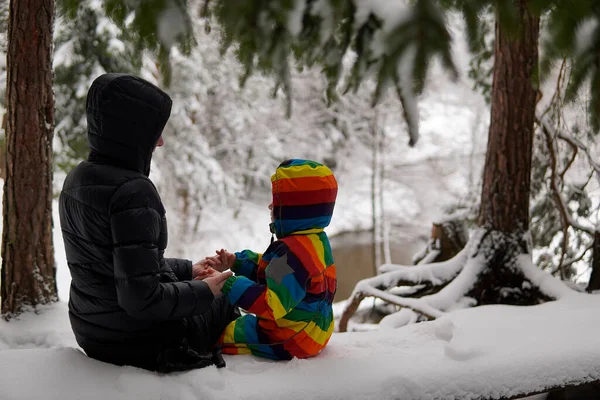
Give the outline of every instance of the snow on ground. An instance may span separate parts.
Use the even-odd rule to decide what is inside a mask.
[[[451,399],[498,398],[525,392],[536,392],[563,382],[600,380],[600,322],[595,317],[600,306],[600,295],[575,294],[562,300],[532,307],[489,306],[453,312],[435,321],[412,325],[396,330],[334,334],[327,348],[315,359],[272,362],[249,356],[226,356],[227,368],[218,370],[213,367],[181,373],[163,375],[130,367],[117,367],[89,359],[79,350],[69,329],[66,303],[62,302],[43,308],[39,315],[27,314],[10,323],[0,322],[0,399],[5,400],[55,400],[186,399],[299,399]]]
[[[65,301],[42,308],[39,315],[25,314],[18,320],[0,323],[0,400],[140,399],[149,400],[190,399],[278,399],[285,395],[286,400],[305,399],[432,399],[500,398],[522,392],[536,392],[563,382],[600,379],[600,321],[595,317],[600,306],[600,296],[575,293],[558,301],[532,307],[489,306],[450,312],[436,321],[410,325],[399,329],[365,332],[335,333],[325,351],[315,359],[272,362],[249,356],[226,356],[228,367],[219,371],[214,367],[163,376],[131,367],[117,367],[89,359],[78,348],[70,329]],[[55,229],[55,243],[57,254],[59,295],[65,300],[69,282],[59,230]]]

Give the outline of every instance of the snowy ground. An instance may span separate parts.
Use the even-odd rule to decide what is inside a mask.
[[[228,368],[220,370],[211,368],[169,375],[162,375],[128,367],[116,367],[89,359],[78,349],[70,329],[65,301],[43,308],[39,315],[25,314],[18,320],[0,323],[0,400],[142,399],[147,400],[240,399],[304,399],[463,399],[508,397],[517,393],[535,393],[562,382],[600,380],[600,321],[596,318],[600,303],[600,296],[574,293],[558,301],[534,307],[489,306],[451,312],[436,321],[407,326],[399,329],[368,332],[335,333],[325,351],[314,359],[275,363],[248,356],[226,356]],[[55,231],[59,293],[66,298],[69,281],[60,235]]]
[[[355,333],[336,333],[323,353],[314,359],[271,362],[248,356],[226,356],[227,368],[219,370],[213,367],[182,373],[162,375],[128,367],[116,367],[89,359],[77,349],[70,330],[64,302],[44,308],[39,315],[27,314],[17,321],[0,323],[0,399],[5,400],[51,400],[190,399],[303,399],[463,399],[507,397],[519,393],[538,392],[563,382],[600,379],[600,322],[595,317],[600,306],[600,296],[575,294],[562,300],[533,307],[488,306],[454,312],[436,321],[418,324],[395,330]]]

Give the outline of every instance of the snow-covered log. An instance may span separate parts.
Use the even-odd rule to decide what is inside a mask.
[[[21,320],[0,323],[0,399],[5,400],[119,400],[141,399],[148,400],[174,399],[251,400],[357,399],[376,400],[409,399],[413,400],[510,399],[600,380],[600,322],[596,317],[600,304],[600,295],[575,293],[557,301],[532,307],[488,306],[454,312],[434,321],[421,323],[390,331],[335,333],[323,352],[312,359],[275,362],[244,355],[225,357],[228,366],[222,370],[214,367],[167,375],[150,372],[131,367],[119,367],[89,359],[78,348],[70,329],[66,303],[59,303],[45,309],[38,315],[23,315]]]

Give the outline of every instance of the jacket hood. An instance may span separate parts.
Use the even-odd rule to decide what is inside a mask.
[[[338,188],[336,180],[331,170],[327,167],[315,161],[298,159],[286,160],[280,164],[271,178],[273,198],[273,210],[274,220],[270,227],[279,239],[291,234],[310,233],[321,231],[330,224],[334,208]]]
[[[94,80],[88,92],[86,103],[86,110],[88,129],[88,141],[90,149],[90,161],[97,161],[138,171],[148,175],[153,151],[170,115],[172,103],[171,98],[156,86],[138,77],[130,75],[110,73],[102,75]]]

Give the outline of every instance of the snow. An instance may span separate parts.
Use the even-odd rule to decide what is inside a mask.
[[[447,312],[435,321],[409,325],[395,330],[399,319],[415,322],[417,315],[406,309],[385,319],[380,327],[365,324],[360,328],[366,332],[334,333],[328,346],[316,359],[273,362],[249,356],[226,356],[227,368],[218,370],[213,367],[181,373],[163,375],[130,367],[117,367],[87,358],[77,346],[69,325],[66,301],[39,308],[37,315],[30,312],[11,322],[0,321],[0,383],[2,400],[75,400],[84,397],[89,400],[166,399],[280,399],[283,394],[288,399],[436,399],[500,398],[522,393],[536,393],[559,384],[600,379],[600,321],[595,317],[600,306],[600,296],[567,291],[561,282],[543,273],[526,259],[523,268],[529,280],[546,288],[553,287],[559,300],[532,307],[487,306]],[[445,279],[467,254],[466,250],[454,260],[419,268],[385,265],[381,271],[426,271],[411,279]],[[55,228],[54,233],[58,271],[59,292],[62,299],[69,283],[60,231]],[[345,302],[334,304],[336,318],[340,315]],[[373,300],[363,300],[359,308],[372,307]]]
[[[294,6],[289,15],[287,28],[292,36],[297,36],[301,33],[302,29],[302,22],[307,4],[306,5],[306,0],[294,0]]]
[[[226,356],[227,368],[218,370],[213,367],[181,373],[163,375],[130,367],[117,367],[89,359],[77,348],[69,327],[66,303],[62,302],[41,308],[39,315],[25,314],[18,320],[0,323],[0,384],[3,400],[65,400],[85,398],[89,400],[151,399],[279,399],[284,395],[287,400],[304,399],[463,399],[480,397],[496,399],[523,393],[534,393],[562,383],[600,379],[600,321],[595,317],[600,306],[600,295],[575,294],[561,300],[531,307],[487,306],[453,312],[435,321],[416,324],[399,329],[368,332],[335,333],[325,351],[314,359],[273,362],[249,356]]]
[[[393,329],[399,326],[403,326],[411,324],[416,323],[419,317],[419,314],[412,310],[407,308],[403,308],[398,312],[390,314],[386,316],[380,321],[379,325],[379,329],[385,330],[386,329]],[[354,327],[351,329],[354,331]]]
[[[579,27],[576,34],[576,41],[575,46],[577,54],[581,54],[589,49],[593,45],[593,41],[596,34],[597,34],[600,22],[597,17],[590,17],[583,22]]]
[[[400,0],[360,0],[355,2],[356,9],[355,20],[357,25],[361,25],[368,19],[371,14],[377,17],[383,21],[383,30],[391,30],[392,28],[409,19],[412,9],[408,6],[406,1]]]
[[[182,9],[172,2],[170,1],[165,9],[159,14],[157,21],[157,33],[161,42],[165,47],[170,48],[174,44],[178,37],[180,35],[184,33],[186,28],[186,19]]]
[[[74,40],[72,39],[56,49],[54,53],[53,64],[54,68],[58,65],[63,65],[66,67],[70,66],[74,63],[73,56],[73,48]]]
[[[534,285],[543,289],[542,291],[546,294],[558,299],[564,297],[573,295],[573,290],[568,287],[566,283],[555,278],[551,275],[535,266],[529,256],[524,255],[520,255],[518,261],[520,267],[523,271],[526,278]]]
[[[314,16],[318,16],[322,18],[322,22],[321,31],[322,32],[319,45],[323,45],[330,38],[336,28],[333,21],[333,11],[332,6],[328,0],[317,0],[312,3],[312,6],[310,10],[310,14]],[[330,53],[330,57],[335,58],[333,53]]]
[[[401,99],[408,126],[408,131],[410,138],[409,144],[412,148],[418,141],[419,137],[419,120],[420,118],[419,109],[416,96],[413,90],[413,80],[415,64],[414,60],[417,50],[415,45],[410,45],[398,62],[398,75],[400,82],[399,90],[401,94]]]
[[[431,282],[433,284],[441,284],[453,278],[462,268],[467,258],[469,249],[465,248],[454,257],[447,261],[424,265],[420,265],[417,269],[413,266],[404,266],[392,264],[385,264],[379,267],[378,271],[382,274],[370,279],[369,283],[374,286],[394,286],[400,280],[407,280],[411,282],[418,283],[425,281]]]

